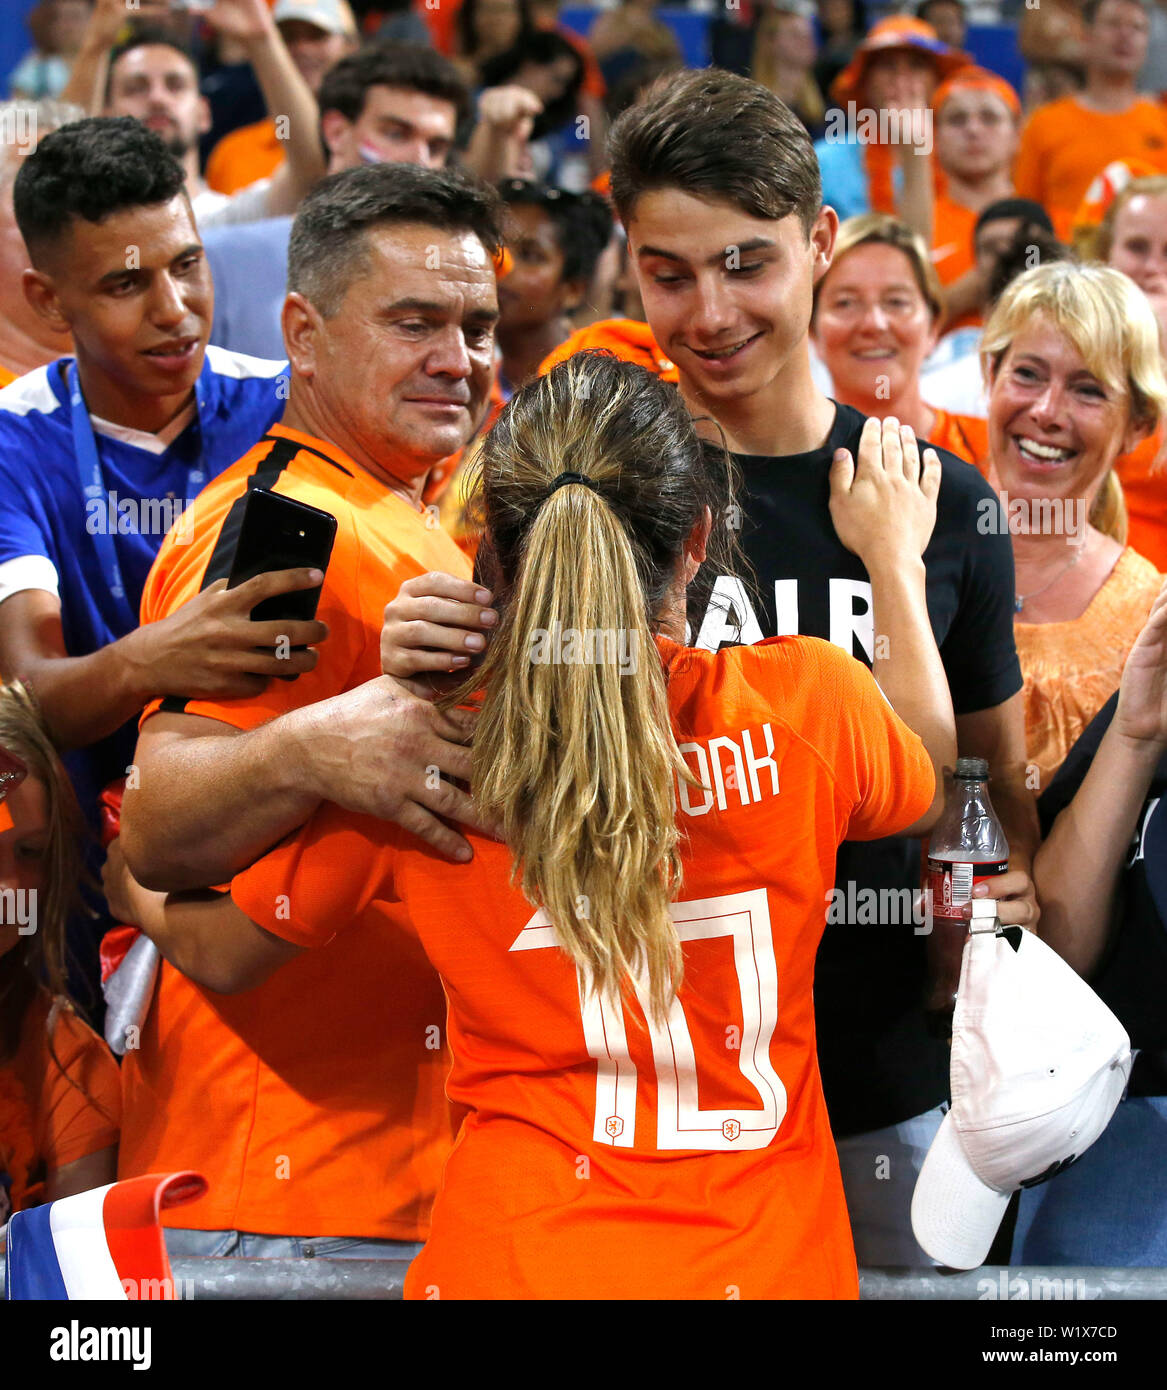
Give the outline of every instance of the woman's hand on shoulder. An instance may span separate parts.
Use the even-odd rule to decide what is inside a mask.
[[[934,529],[941,472],[940,458],[934,448],[925,449],[922,458],[914,431],[890,416],[882,421],[869,417],[863,427],[856,463],[847,450],[838,450],[830,470],[830,512],[837,534],[843,545],[861,559],[870,573],[889,563],[921,559]]]
[[[498,614],[490,605],[492,593],[471,581],[440,572],[430,572],[403,582],[397,596],[384,609],[381,642],[382,673],[404,681],[419,675],[464,675],[485,650],[492,630],[497,626]]]

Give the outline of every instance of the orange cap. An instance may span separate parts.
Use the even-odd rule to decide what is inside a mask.
[[[1007,81],[987,69],[971,65],[959,70],[940,84],[933,95],[932,104],[934,112],[938,112],[954,91],[964,89],[984,90],[997,95],[1009,109],[1015,118],[1021,118],[1021,104],[1017,92]]]
[[[909,16],[893,16],[878,22],[858,47],[849,63],[836,78],[831,87],[830,96],[838,104],[856,98],[862,88],[870,58],[877,53],[898,49],[910,49],[926,53],[933,59],[939,78],[944,79],[972,62],[971,57],[962,51],[952,49],[943,43],[934,29],[927,23]]]

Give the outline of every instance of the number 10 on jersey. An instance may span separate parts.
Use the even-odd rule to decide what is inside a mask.
[[[715,1151],[765,1148],[774,1138],[786,1112],[786,1091],[772,1066],[769,1050],[777,1020],[777,974],[767,895],[763,888],[703,900],[673,903],[670,908],[681,942],[730,937],[743,1018],[741,1045],[737,1053],[739,1070],[758,1095],[761,1109],[701,1109],[698,1102],[698,1073],[693,1041],[682,1006],[675,998],[663,1026],[651,1018],[646,980],[637,978],[633,987],[648,1024],[657,1084],[657,1150]],[[617,1147],[632,1147],[635,1138],[637,1071],[629,1052],[623,1007],[618,1001],[602,998],[580,980],[581,1015],[586,1046],[597,1065],[594,1141]],[[523,928],[509,950],[559,949],[547,915],[541,910]]]

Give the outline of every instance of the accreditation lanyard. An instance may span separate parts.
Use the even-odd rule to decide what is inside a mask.
[[[139,618],[126,593],[115,543],[117,515],[111,510],[92,422],[81,391],[76,362],[68,367],[67,378],[75,459],[84,499],[103,499],[105,524],[95,528],[91,533],[102,575],[113,601],[124,631],[128,632],[139,626]],[[188,507],[205,483],[205,472],[200,464],[188,469],[185,502]],[[203,402],[200,395],[198,405],[201,428]]]

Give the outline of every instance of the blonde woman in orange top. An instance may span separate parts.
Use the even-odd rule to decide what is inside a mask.
[[[894,417],[912,428],[918,436],[948,450],[988,474],[988,441],[985,421],[944,411],[922,401],[920,367],[935,345],[944,309],[940,286],[922,239],[903,222],[876,212],[847,220],[840,228],[831,267],[816,288],[812,333],[816,349],[832,377],[834,398],[873,417]]]
[[[984,518],[985,528],[1008,524],[1016,567],[1015,635],[1024,678],[1028,757],[1035,768],[1034,790],[1045,787],[1082,731],[1118,686],[1125,659],[1148,616],[1163,579],[1154,566],[1126,544],[1126,513],[1114,463],[1156,428],[1167,406],[1167,385],[1160,360],[1157,323],[1143,293],[1114,269],[1060,262],[1026,271],[1004,291],[986,327],[981,350],[990,392],[988,426],[992,465],[1003,509],[1001,516]]]

